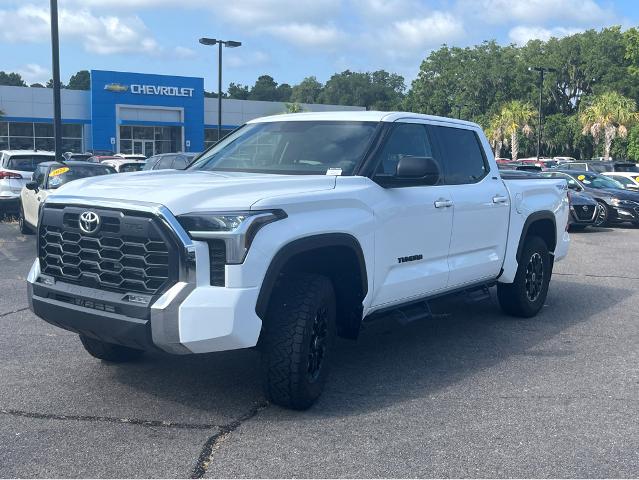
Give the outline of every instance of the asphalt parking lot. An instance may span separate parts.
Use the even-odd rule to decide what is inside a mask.
[[[153,354],[132,365],[104,364],[85,353],[75,335],[55,328],[34,317],[27,308],[25,277],[35,252],[35,238],[18,235],[17,224],[0,223],[0,477],[381,477],[639,477],[639,290],[639,228],[594,229],[574,234],[569,258],[556,266],[546,306],[537,318],[522,321],[501,315],[494,298],[471,304],[458,297],[436,303],[434,319],[402,326],[386,320],[367,328],[357,342],[340,341],[337,358],[326,392],[317,405],[307,412],[291,412],[265,403],[260,388],[258,353],[251,350],[187,357]]]

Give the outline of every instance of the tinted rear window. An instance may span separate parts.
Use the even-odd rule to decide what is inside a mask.
[[[15,155],[10,157],[7,163],[5,168],[12,170],[31,172],[35,171],[37,165],[43,162],[47,161],[51,161],[55,158],[51,156],[33,155]]]

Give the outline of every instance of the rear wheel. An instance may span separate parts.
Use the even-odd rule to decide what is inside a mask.
[[[22,205],[21,204],[19,211],[19,216],[18,220],[20,233],[26,235],[34,234],[33,233],[33,232],[26,222]]]
[[[598,204],[596,216],[593,225],[597,227],[601,227],[607,225],[609,216],[609,208],[605,203],[601,201],[597,201]]]
[[[265,392],[270,401],[281,406],[300,410],[309,408],[322,393],[328,374],[329,366],[336,334],[336,305],[333,287],[329,279],[321,275],[309,274],[301,274],[285,278],[279,286],[272,300],[262,334],[261,345]]]
[[[140,358],[144,353],[144,351],[128,347],[105,342],[82,335],[80,335],[81,342],[87,352],[94,357],[108,362],[121,363],[132,361]]]
[[[525,240],[514,282],[510,284],[498,284],[498,298],[501,308],[508,314],[520,317],[531,317],[536,315],[543,306],[546,298],[550,279],[552,271],[550,257],[546,243],[540,237],[532,236]]]

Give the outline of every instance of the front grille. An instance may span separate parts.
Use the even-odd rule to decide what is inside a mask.
[[[177,270],[175,255],[169,255],[172,243],[158,219],[139,212],[130,212],[69,206],[62,208],[45,208],[39,230],[39,255],[42,272],[64,282],[116,292],[132,292],[153,295],[167,288]],[[88,210],[98,213],[101,223],[98,232],[94,234],[86,234],[80,230],[78,220],[81,213]]]
[[[575,214],[579,220],[583,220],[584,221],[593,219],[594,212],[596,207],[593,205],[578,205],[574,206],[574,210]]]
[[[225,286],[226,247],[225,242],[219,238],[214,240],[208,240],[209,252],[210,282],[212,286]]]

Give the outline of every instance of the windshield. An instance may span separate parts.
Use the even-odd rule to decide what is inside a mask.
[[[46,161],[50,161],[54,159],[54,156],[34,155],[14,155],[9,158],[6,168],[10,170],[14,170],[28,172],[34,172],[38,164]]]
[[[87,165],[80,165],[68,166],[69,165],[54,169],[49,174],[48,187],[53,189],[58,188],[63,185],[77,179],[115,173],[115,170],[111,167],[104,165],[89,166]]]
[[[188,170],[254,172],[281,174],[325,174],[329,172],[338,175],[350,175],[364,155],[371,141],[378,124],[374,122],[327,121],[282,121],[247,124],[224,139],[210,150],[205,152]]]
[[[620,189],[625,189],[624,185],[617,181],[611,178],[602,175],[598,175],[589,173],[584,173],[577,176],[577,179],[581,181],[585,185],[592,188],[601,189],[607,188]]]
[[[622,176],[611,176],[611,178],[612,178],[625,186],[634,186],[635,184],[632,179]]]

